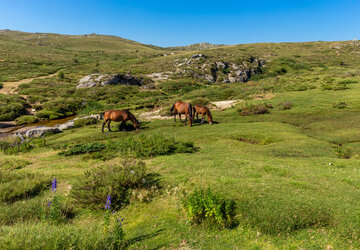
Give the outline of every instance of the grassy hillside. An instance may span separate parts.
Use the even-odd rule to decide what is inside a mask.
[[[0,41],[0,60],[1,80],[5,86],[7,82],[49,74],[60,70],[64,75],[38,79],[19,85],[15,95],[0,95],[0,102],[15,114],[25,112],[23,106],[30,105],[46,111],[85,114],[100,112],[110,108],[130,108],[137,116],[160,105],[166,114],[173,101],[179,99],[204,103],[225,100],[239,100],[236,105],[225,110],[212,110],[215,123],[200,125],[200,119],[190,128],[172,120],[142,121],[141,131],[117,131],[118,124],[112,123],[112,127],[116,132],[101,134],[101,123],[87,125],[10,147],[8,143],[14,143],[13,137],[0,140],[0,245],[1,249],[32,248],[126,248],[254,248],[275,249],[314,248],[360,249],[360,194],[359,177],[360,134],[358,130],[360,105],[360,76],[359,43],[354,41],[233,45],[198,51],[183,51],[147,46],[120,38],[96,35],[78,36],[45,35],[3,31]],[[235,201],[236,205],[234,221],[227,228],[208,219],[201,223],[194,223],[183,205],[190,193],[201,188],[209,188],[223,199]],[[244,83],[210,83],[188,71],[201,73],[203,64],[212,66],[216,61],[248,65],[255,57],[266,61],[259,73],[253,75]],[[112,86],[83,89],[74,88],[81,77],[96,71],[103,73],[127,72],[130,67],[135,76],[147,77],[150,73],[172,72],[167,79],[142,86]],[[104,211],[108,194],[113,198],[111,207],[115,214]],[[125,218],[122,227],[124,238],[120,237],[117,218]],[[179,63],[185,59],[188,72],[181,74]],[[51,181],[57,178],[57,192],[51,191]],[[207,57],[196,60],[191,57],[199,52]],[[263,114],[250,114],[255,110],[268,111]],[[228,73],[225,69],[218,77],[225,77]],[[40,65],[29,64],[36,61],[45,63]]]

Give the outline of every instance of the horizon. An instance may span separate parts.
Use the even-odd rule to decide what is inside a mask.
[[[188,1],[176,2],[154,1],[150,3],[142,0],[137,2],[129,1],[78,1],[74,3],[68,0],[60,2],[55,1],[49,2],[37,0],[30,3],[25,0],[17,0],[15,1],[2,3],[2,15],[0,15],[0,28],[32,33],[52,33],[66,35],[77,35],[94,33],[103,35],[116,36],[146,44],[162,47],[174,47],[190,45],[204,42],[214,44],[234,45],[239,44],[265,43],[328,41],[341,41],[352,40],[359,37],[359,32],[352,27],[360,26],[360,21],[357,17],[357,13],[360,8],[360,3],[352,0],[340,1],[334,0],[293,2],[277,0],[271,2],[263,0],[253,3],[246,1],[230,1],[221,5],[214,1]]]

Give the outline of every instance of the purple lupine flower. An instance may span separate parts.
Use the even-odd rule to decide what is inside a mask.
[[[111,196],[109,195],[108,194],[105,208],[106,210],[110,210],[111,208]]]
[[[55,194],[57,186],[57,181],[55,177],[54,180],[52,181],[52,185],[51,192],[52,190]]]
[[[49,208],[52,203],[50,200],[47,205]]]

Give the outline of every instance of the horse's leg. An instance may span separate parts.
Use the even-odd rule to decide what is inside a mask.
[[[179,112],[179,116],[180,122],[182,122],[181,118],[181,114]]]
[[[111,133],[112,131],[110,127],[111,120],[109,120],[108,125],[108,129]]]
[[[106,119],[102,125],[102,133],[104,133],[104,128],[105,124],[109,121],[107,120]]]
[[[124,127],[126,123],[126,121],[122,121],[120,126],[119,127],[119,132],[120,130],[125,131],[125,127]]]
[[[196,115],[197,121],[199,118],[198,117],[198,113],[196,113]]]
[[[189,114],[187,113],[185,113],[185,118],[184,122],[185,126],[187,125],[188,117]]]
[[[202,119],[201,124],[203,124],[205,119],[205,114],[202,114]]]

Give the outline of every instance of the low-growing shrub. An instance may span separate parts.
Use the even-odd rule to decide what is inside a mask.
[[[284,101],[286,102],[282,102],[277,105],[281,108],[280,109],[284,110],[289,109],[291,109],[292,105],[292,103],[288,101]]]
[[[83,127],[89,125],[95,124],[99,122],[96,118],[90,117],[88,118],[78,119],[74,121],[74,127],[76,128]]]
[[[177,142],[174,138],[170,137],[169,138],[159,135],[149,136],[141,135],[136,138],[132,137],[122,138],[116,141],[109,145],[109,146],[113,151],[117,151],[130,156],[141,157],[153,157],[159,155],[166,155],[176,153],[191,153],[197,150],[191,142]]]
[[[24,115],[26,116],[22,116],[15,119],[16,125],[22,125],[34,123],[38,121],[38,120],[35,116],[31,115]]]
[[[57,113],[53,111],[45,110],[41,110],[36,113],[36,117],[40,119],[51,119],[49,120],[58,119],[64,117],[64,114],[60,113]]]
[[[195,224],[199,224],[206,220],[217,225],[227,227],[231,227],[234,223],[234,217],[236,213],[236,205],[235,201],[227,199],[222,198],[219,194],[212,192],[210,188],[206,190],[200,189],[196,189],[190,194],[184,197],[182,203],[185,210],[188,218]]]
[[[75,155],[79,155],[89,153],[97,152],[101,151],[106,148],[106,145],[102,143],[96,142],[92,143],[84,144],[77,144],[73,146],[72,146],[68,149],[60,152],[57,154],[67,156]]]
[[[238,108],[238,113],[239,111],[240,115],[245,116],[261,114],[269,113],[268,109],[267,108],[264,104],[260,104],[256,105],[250,104],[251,105],[246,104],[246,106],[239,109]]]
[[[352,151],[351,148],[347,147],[339,146],[335,148],[335,152],[337,157],[340,158],[346,159],[350,159],[352,155]]]
[[[209,103],[209,99],[205,98],[197,98],[195,99],[191,102],[193,106],[196,105],[207,105]]]
[[[342,80],[338,81],[338,84],[349,84],[355,83],[359,82],[356,80],[352,80],[348,79],[346,80]]]
[[[29,152],[33,147],[31,143],[29,142],[32,141],[28,138],[24,139],[17,138],[13,141],[0,141],[0,151],[1,151],[5,154],[9,155],[12,154],[16,154],[22,152]]]
[[[155,183],[147,173],[144,162],[138,161],[129,161],[131,160],[123,162],[119,165],[102,166],[85,172],[83,176],[80,177],[75,181],[71,190],[71,196],[76,203],[84,207],[87,207],[99,209],[104,208],[106,201],[106,197],[110,194],[113,209],[119,209],[128,204],[129,203],[129,199],[133,189],[149,187]]]
[[[4,88],[3,87],[3,83],[0,83],[0,89]]]
[[[348,105],[346,102],[336,102],[334,103],[333,104],[333,108],[342,109],[346,108]]]

